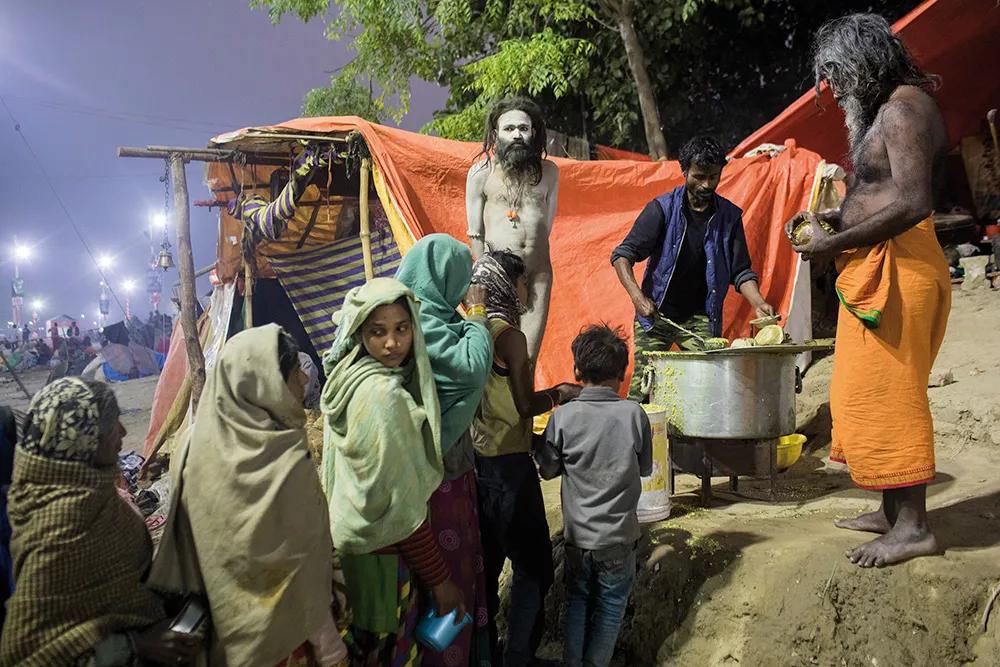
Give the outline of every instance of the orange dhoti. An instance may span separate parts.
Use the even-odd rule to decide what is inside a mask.
[[[930,217],[899,236],[875,246],[848,251],[838,258],[837,290],[840,301],[831,392],[832,434],[831,460],[847,464],[853,481],[862,488],[881,490],[925,484],[935,476],[934,433],[927,392],[930,371],[944,337],[951,304],[951,283],[948,267],[934,233],[933,221]]]

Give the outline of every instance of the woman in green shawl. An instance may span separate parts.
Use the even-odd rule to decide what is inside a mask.
[[[428,500],[442,480],[439,411],[433,375],[420,327],[413,321],[419,307],[409,289],[394,279],[378,278],[348,292],[343,307],[334,317],[337,328],[335,341],[323,360],[328,379],[320,403],[325,416],[322,480],[328,498],[331,534],[341,557],[353,619],[348,641],[353,665],[392,667],[416,663],[420,653],[413,637],[418,613],[414,583],[431,590],[439,615],[457,609],[464,616],[462,593],[453,582],[428,522]]]
[[[492,338],[486,324],[485,291],[481,286],[470,286],[473,266],[471,252],[464,244],[445,234],[432,234],[418,241],[403,259],[396,278],[411,289],[421,304],[419,323],[425,339],[441,408],[441,443],[444,454],[445,480],[430,499],[431,523],[455,582],[461,587],[466,607],[473,613],[474,623],[467,626],[445,653],[426,651],[423,662],[424,666],[490,665],[490,655],[483,555],[480,536],[473,447],[469,431],[482,397],[492,362]],[[469,318],[464,318],[455,310],[465,298]]]

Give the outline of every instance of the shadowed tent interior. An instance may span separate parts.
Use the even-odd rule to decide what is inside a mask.
[[[892,26],[922,68],[941,77],[941,85],[935,95],[945,120],[952,145],[956,145],[965,137],[983,130],[986,109],[1000,105],[1000,38],[1000,6],[993,0],[927,0]],[[847,161],[848,150],[843,113],[836,104],[828,87],[824,83],[818,100],[811,88],[771,121],[745,139],[732,151],[732,155],[740,155],[763,143],[781,143],[791,137],[801,146],[817,152],[831,162]]]

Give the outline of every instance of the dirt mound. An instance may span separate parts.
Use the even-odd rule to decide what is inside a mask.
[[[741,480],[739,495],[729,493],[722,477],[713,488],[717,498],[711,509],[696,508],[697,479],[679,475],[674,515],[667,521],[647,528],[640,546],[640,568],[616,652],[615,665],[819,665],[835,667],[941,666],[970,664],[1000,665],[1000,601],[983,631],[984,610],[1000,582],[1000,480],[994,472],[1000,465],[1000,357],[992,348],[991,333],[1000,330],[1000,294],[984,290],[974,293],[956,292],[947,337],[938,359],[929,394],[935,423],[938,476],[928,489],[929,519],[946,554],[879,570],[860,570],[847,561],[844,552],[871,537],[833,527],[834,519],[875,509],[879,495],[854,488],[844,467],[828,462],[831,422],[828,397],[833,358],[819,358],[805,376],[803,393],[798,397],[798,431],[810,437],[799,462],[781,476],[774,503],[768,503],[764,482]],[[561,536],[554,537],[557,579],[546,605],[549,628],[541,656],[559,660],[563,597]],[[558,485],[544,486],[551,528],[559,530]]]

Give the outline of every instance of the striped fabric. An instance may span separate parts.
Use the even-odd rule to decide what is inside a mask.
[[[268,258],[280,283],[287,294],[297,314],[317,351],[321,356],[333,342],[336,333],[331,317],[341,306],[348,290],[365,282],[364,265],[360,238],[348,238],[309,251],[272,256]],[[371,240],[374,277],[392,277],[402,259],[390,229],[381,226],[372,230]]]

